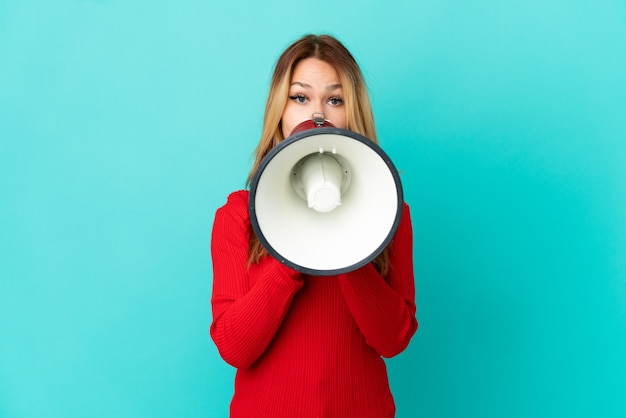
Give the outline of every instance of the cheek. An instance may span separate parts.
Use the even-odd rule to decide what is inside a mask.
[[[284,138],[287,138],[295,125],[293,123],[293,119],[292,112],[290,112],[287,107],[283,113],[281,118],[281,122],[283,134]]]
[[[308,118],[305,111],[294,106],[287,105],[282,115],[281,120],[283,134],[286,139],[289,136],[292,130],[300,123]]]
[[[327,117],[335,127],[343,129],[346,129],[346,114],[345,109],[338,109],[330,113],[327,116]]]

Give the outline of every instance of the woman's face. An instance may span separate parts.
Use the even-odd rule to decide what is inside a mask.
[[[282,132],[286,139],[295,127],[302,122],[312,118],[313,113],[323,113],[326,119],[336,127],[346,129],[346,113],[343,96],[343,91],[338,74],[334,67],[324,61],[314,58],[308,58],[299,62],[295,67],[290,85],[288,101],[282,115]]]

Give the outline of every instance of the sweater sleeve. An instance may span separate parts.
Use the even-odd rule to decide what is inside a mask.
[[[369,345],[384,357],[393,357],[404,350],[417,329],[418,323],[416,318],[415,291],[412,251],[412,228],[409,207],[404,203],[401,221],[389,248],[390,267],[386,278],[382,277],[371,263],[355,271],[339,275],[338,279],[345,299],[356,323]]]
[[[303,284],[300,274],[271,257],[267,257],[262,264],[262,268],[256,268],[253,275],[247,264],[249,235],[250,231],[247,207],[247,195],[244,191],[230,195],[228,203],[216,212],[212,233],[211,248],[213,267],[213,280],[212,307],[213,319],[210,329],[211,336],[224,360],[234,367],[243,368],[250,366],[260,357],[270,343],[283,320],[293,297]]]

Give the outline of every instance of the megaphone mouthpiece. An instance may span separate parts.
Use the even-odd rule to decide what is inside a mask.
[[[296,126],[289,135],[290,137],[297,133],[307,130],[316,128],[329,127],[335,127],[329,120],[325,119],[325,116],[323,112],[318,113],[313,113],[311,119],[307,119]]]

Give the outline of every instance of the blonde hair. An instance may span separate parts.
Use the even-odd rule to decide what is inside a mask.
[[[260,140],[254,152],[254,162],[247,179],[248,187],[259,165],[268,152],[285,139],[282,132],[281,119],[288,100],[289,90],[293,72],[298,63],[307,58],[316,58],[326,62],[336,68],[343,90],[343,97],[346,114],[346,129],[353,131],[362,135],[377,143],[375,124],[369,96],[362,73],[354,57],[340,41],[329,35],[317,35],[309,34],[301,38],[289,46],[282,54],[277,61],[271,81],[269,92],[265,108],[263,128]],[[268,254],[253,231],[250,229],[249,263],[256,263],[264,256]],[[386,275],[388,267],[388,257],[386,250],[373,262],[381,274]]]

